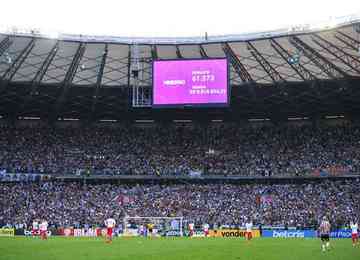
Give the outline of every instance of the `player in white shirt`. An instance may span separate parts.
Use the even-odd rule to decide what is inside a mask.
[[[247,221],[249,222],[245,223],[246,230],[245,235],[245,237],[249,242],[252,238],[252,231],[253,225],[252,221]]]
[[[190,222],[192,223],[189,223],[188,227],[189,225],[189,236],[192,237],[193,237],[194,233],[194,223]]]
[[[32,236],[34,237],[38,235],[39,229],[39,224],[38,220],[35,219],[32,224]]]
[[[203,230],[205,237],[208,237],[209,235],[209,224],[205,223],[203,226]]]
[[[116,223],[116,222],[113,218],[109,218],[105,220],[105,226],[107,227],[106,240],[107,243],[111,243],[112,241],[113,228],[115,227]]]
[[[330,239],[331,225],[330,223],[325,216],[324,216],[320,225],[319,228],[320,237],[322,242],[322,251],[324,252],[327,250],[325,249],[330,250]]]
[[[352,240],[353,246],[357,246],[356,245],[358,242],[358,224],[354,221],[353,223],[353,220],[350,224],[350,226],[352,233]]]
[[[43,220],[40,224],[39,226],[40,230],[40,235],[42,240],[46,240],[47,238],[47,234],[48,222],[45,220]]]

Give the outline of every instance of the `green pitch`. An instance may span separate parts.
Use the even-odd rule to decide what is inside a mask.
[[[115,238],[112,244],[106,244],[102,239],[96,238],[75,238],[53,237],[46,241],[43,241],[29,237],[0,237],[0,260],[87,260],[101,260],[110,259],[119,260],[123,259],[136,260],[148,259],[159,260],[180,260],[189,259],[193,260],[210,259],[222,260],[239,259],[246,260],[250,259],[255,260],[298,260],[323,259],[330,260],[334,259],[339,260],[356,260],[360,259],[360,246],[353,248],[350,239],[332,240],[332,249],[327,252],[320,252],[320,241],[316,239],[281,239],[261,238],[255,239],[248,243],[244,239],[234,238],[195,238],[191,239],[187,238],[156,238],[152,239],[140,238]]]

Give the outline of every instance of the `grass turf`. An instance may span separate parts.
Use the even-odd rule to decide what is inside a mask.
[[[207,259],[226,260],[230,259],[253,260],[308,260],[312,259],[341,260],[351,259],[354,260],[360,259],[360,246],[353,248],[350,239],[344,239],[332,240],[332,249],[327,252],[321,252],[320,247],[320,241],[317,239],[281,239],[261,238],[255,239],[248,243],[244,239],[234,238],[195,238],[191,239],[187,238],[156,238],[152,239],[140,238],[115,238],[112,244],[106,244],[102,239],[96,238],[77,238],[51,237],[48,241],[43,241],[29,237],[0,237],[0,260],[66,260],[70,259],[79,260],[110,260],[114,259],[118,260],[125,259],[138,260],[142,259],[165,260],[180,260],[187,259],[196,260]]]

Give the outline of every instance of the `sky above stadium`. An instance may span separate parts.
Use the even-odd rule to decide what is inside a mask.
[[[335,17],[354,14],[360,14],[360,0],[303,0],[299,1],[281,0],[252,0],[248,1],[234,0],[215,1],[211,0],[105,0],[98,1],[86,0],[63,0],[59,1],[43,0],[11,0],[1,2],[0,26],[7,28],[14,26],[22,28],[36,28],[46,31],[56,31],[62,33],[69,33],[91,35],[129,36],[160,37],[193,36],[203,36],[207,31],[209,36],[214,35],[232,34],[263,31],[277,29],[294,25],[303,24],[325,20]]]

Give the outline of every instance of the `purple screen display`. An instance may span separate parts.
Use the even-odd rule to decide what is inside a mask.
[[[168,105],[195,105],[228,104],[228,67],[226,59],[208,59],[206,60],[165,60],[154,61],[153,66],[153,105],[165,106]]]

